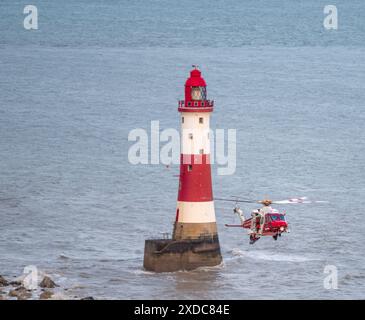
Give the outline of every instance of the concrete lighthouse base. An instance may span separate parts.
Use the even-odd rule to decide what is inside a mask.
[[[144,264],[144,268],[149,271],[160,272],[172,272],[182,270],[191,270],[205,266],[215,266],[220,264],[222,260],[218,236],[211,237],[202,237],[198,239],[175,240],[169,239],[145,240]]]

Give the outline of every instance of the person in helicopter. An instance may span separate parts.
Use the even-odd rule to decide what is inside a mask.
[[[250,234],[256,234],[258,230],[257,231],[257,227],[256,220],[257,222],[257,217],[261,217],[260,209],[255,209],[257,210],[253,210],[251,214],[252,218],[251,221]]]
[[[260,209],[255,210],[252,212],[251,229],[251,233],[256,233],[260,235],[262,235],[263,230],[265,222],[265,216],[267,213],[271,213],[273,209],[272,209],[271,205],[272,201],[270,200],[264,200],[261,202],[264,206],[264,207]],[[260,217],[260,228],[258,231],[257,228],[256,223],[257,217]]]

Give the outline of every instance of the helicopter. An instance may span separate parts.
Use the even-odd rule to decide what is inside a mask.
[[[233,212],[239,216],[241,224],[225,224],[226,227],[238,227],[246,229],[249,229],[249,243],[253,244],[263,236],[271,236],[276,241],[284,233],[290,233],[289,225],[286,220],[284,211],[280,211],[271,207],[271,204],[294,204],[317,203],[324,203],[327,201],[311,201],[306,197],[295,198],[283,200],[273,201],[269,199],[259,200],[247,200],[236,197],[233,199],[219,198],[215,198],[215,200],[222,201],[231,201],[236,203]],[[251,214],[251,218],[245,218],[242,210],[238,205],[239,202],[248,203],[256,203],[263,204],[264,208],[253,210]]]

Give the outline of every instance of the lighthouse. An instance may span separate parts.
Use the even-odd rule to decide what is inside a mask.
[[[173,229],[172,239],[150,239],[145,241],[144,268],[151,271],[160,272],[183,270],[190,270],[204,266],[214,266],[220,264],[222,260],[217,229],[213,197],[210,158],[210,116],[213,111],[214,101],[207,99],[207,87],[205,81],[197,67],[193,66],[190,76],[185,83],[185,99],[178,102],[178,110],[180,114],[181,132],[181,144],[180,167],[176,213]]]
[[[214,101],[207,99],[207,93],[205,80],[201,77],[201,73],[195,66],[185,84],[185,100],[179,101],[178,110],[181,116],[181,145],[180,168],[177,208],[173,236],[174,240],[194,238],[203,236],[212,237],[217,236],[217,231],[212,188],[210,157],[210,116],[213,110]]]

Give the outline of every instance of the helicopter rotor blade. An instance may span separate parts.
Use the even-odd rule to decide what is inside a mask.
[[[250,203],[257,203],[257,201],[253,200],[247,200],[239,199],[235,199],[219,198],[214,198],[214,200],[223,201],[237,202]]]
[[[271,203],[276,204],[303,204],[320,203],[328,203],[328,201],[316,201],[308,200],[308,198],[306,197],[302,197],[298,198],[295,198],[283,200],[274,201]]]
[[[303,204],[322,203],[328,203],[328,201],[314,201],[310,200],[309,201],[307,197],[301,197],[297,198],[294,198],[282,200],[279,200],[271,201],[272,204]],[[236,197],[232,199],[230,198],[214,198],[214,200],[223,201],[237,202],[246,203],[257,203],[262,204],[264,200],[252,200],[244,199],[237,197]]]

